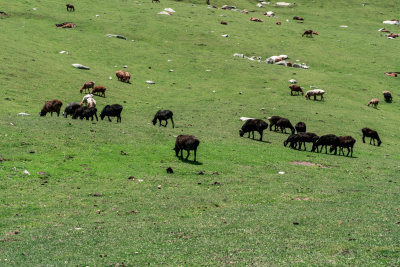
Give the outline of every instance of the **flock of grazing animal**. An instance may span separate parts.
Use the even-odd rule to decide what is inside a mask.
[[[269,128],[270,132],[274,126],[274,131],[280,129],[283,134],[288,127],[291,131],[291,135],[283,142],[285,148],[288,144],[291,149],[301,150],[302,145],[306,151],[306,143],[312,143],[312,147],[311,152],[321,152],[325,146],[325,154],[330,146],[329,152],[336,154],[339,147],[339,155],[344,153],[344,147],[348,150],[346,156],[353,156],[353,148],[356,141],[352,136],[338,136],[331,134],[319,136],[314,133],[306,131],[306,124],[303,122],[298,122],[294,127],[288,119],[278,116],[272,116],[267,118],[270,123]],[[96,103],[93,97],[96,94],[105,97],[106,86],[94,86],[95,82],[90,81],[85,83],[80,90],[81,95],[84,91],[88,94],[83,97],[81,103],[74,102],[67,104],[63,114],[66,119],[69,114],[74,119],[80,118],[93,121],[95,117],[98,122]],[[174,149],[177,157],[183,158],[183,150],[187,151],[186,161],[188,158],[192,149],[194,152],[194,161],[196,161],[196,153],[200,142],[198,138],[192,135],[177,135]],[[268,128],[268,123],[260,119],[247,119],[239,131],[240,138],[247,133],[249,139],[251,133],[254,140],[254,132],[257,131],[260,135],[260,141],[262,141],[263,135],[263,131]],[[112,104],[104,107],[100,114],[102,121],[106,115],[111,123],[110,117],[117,117],[117,123],[121,121],[121,114],[123,107],[119,104]],[[173,112],[169,110],[158,110],[152,121],[154,126],[159,121],[159,126],[166,127],[170,118],[174,129]],[[46,101],[40,113],[40,116],[46,116],[46,114],[56,112],[58,117],[63,103],[59,100]],[[379,147],[382,143],[377,132],[368,128],[362,128],[362,136],[363,143],[365,143],[365,137],[370,137],[370,144],[376,140]],[[131,73],[120,70],[116,72],[118,80],[126,83],[130,83]],[[314,89],[306,92],[305,98],[315,97],[320,96],[322,101],[325,91],[320,89]],[[291,96],[295,92],[304,95],[302,87],[292,83],[289,87],[291,91]],[[390,91],[383,91],[385,101],[392,102],[392,96]],[[312,37],[319,34],[312,30],[307,30],[301,36]],[[76,27],[73,23],[56,24],[57,27],[66,28]],[[376,108],[379,102],[378,98],[372,98],[368,105],[372,105]],[[74,5],[66,3],[67,11],[75,11]],[[263,20],[251,17],[249,21],[263,22]],[[293,19],[303,22],[304,18],[295,16]],[[152,0],[152,2],[160,2],[157,0]],[[225,21],[220,24],[227,24]],[[164,125],[160,122],[165,121]]]

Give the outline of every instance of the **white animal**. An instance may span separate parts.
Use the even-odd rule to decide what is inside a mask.
[[[321,100],[325,99],[324,98],[323,96],[325,92],[325,91],[321,89],[315,89],[307,91],[305,97],[306,99],[310,99],[311,96],[314,96],[314,100],[316,100],[316,96],[319,95],[321,96]]]

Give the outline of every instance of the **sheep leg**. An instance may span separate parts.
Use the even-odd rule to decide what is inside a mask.
[[[185,160],[188,160],[190,154],[190,150],[187,150],[187,158],[186,156]]]
[[[121,122],[121,116],[117,116],[117,124],[119,119],[120,124]]]
[[[254,131],[252,131],[252,138],[254,141],[255,136],[254,138]]]
[[[365,142],[365,136],[364,134],[362,138],[363,142],[364,144]]]
[[[196,163],[196,155],[197,149],[198,148],[194,149],[194,160]]]
[[[159,128],[161,125],[161,119],[157,119],[159,120]]]
[[[308,150],[306,148],[306,144],[307,143],[303,142],[304,148],[304,150]]]
[[[314,95],[314,100],[316,100],[316,95]]]
[[[94,114],[95,118],[96,116],[96,121],[98,121],[98,117],[97,114]]]
[[[108,117],[107,115],[109,122],[112,122],[112,120],[111,120],[109,115]]]
[[[180,158],[183,159],[183,149],[180,149],[180,155],[181,153]]]
[[[166,122],[164,126],[165,128],[167,126],[168,122],[169,121],[165,120]]]
[[[260,141],[262,141],[263,133],[263,131],[259,131],[260,137]]]
[[[293,96],[293,91],[291,91],[291,96]]]
[[[249,130],[248,134],[248,138],[250,138],[250,134],[251,132]]]

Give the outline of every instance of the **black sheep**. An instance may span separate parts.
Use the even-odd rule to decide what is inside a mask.
[[[267,129],[268,128],[268,124],[264,121],[260,119],[250,119],[248,120],[247,120],[239,131],[240,136],[241,136],[242,138],[245,133],[249,133],[248,136],[249,139],[250,137],[250,133],[252,133],[254,140],[254,131],[255,131],[259,132],[260,136],[260,141],[262,141],[263,134],[263,130]]]
[[[297,142],[298,144],[300,137],[299,139],[299,134],[294,134],[290,135],[287,139],[288,140],[285,140],[283,144],[284,144],[285,148],[290,142],[290,148],[295,149],[297,146]]]
[[[353,148],[353,147],[356,141],[352,136],[339,136],[339,143],[338,145],[340,149],[339,154],[340,156],[341,152],[344,156],[344,152],[343,148],[347,148],[348,152],[346,156],[348,156],[351,151],[351,156],[352,158]],[[335,148],[336,150],[336,146],[334,144],[332,147],[331,145],[330,152],[332,152]]]
[[[372,140],[373,140],[373,144],[375,145],[375,139],[377,140],[378,144],[379,147],[382,143],[377,132],[369,128],[364,128],[362,130],[363,136],[362,138],[364,144],[365,142],[365,137],[370,137],[370,145]]]
[[[162,126],[166,127],[168,123],[168,121],[166,120],[171,119],[172,125],[174,129],[173,112],[169,110],[159,110],[155,115],[153,120],[152,121],[152,122],[154,126],[157,122],[158,119],[159,121],[159,126]],[[163,120],[165,120],[165,125],[162,125],[161,122]]]
[[[190,154],[190,150],[194,150],[194,161],[196,161],[196,157],[197,147],[198,147],[200,142],[199,139],[194,136],[190,135],[179,135],[176,139],[175,145],[174,149],[178,158],[179,154],[179,151],[181,160],[183,157],[183,150],[187,150],[187,157],[185,158],[187,161]]]
[[[72,117],[72,119],[77,119],[77,118],[82,116],[83,112],[87,109],[89,108],[86,106],[81,106],[77,108],[74,113]]]
[[[85,109],[82,113],[80,117],[81,121],[84,118],[86,118],[86,120],[89,120],[90,117],[93,122],[94,119],[93,117],[97,118],[96,119],[97,122],[98,120],[97,113],[97,109],[95,107],[92,107]]]
[[[114,105],[106,105],[103,109],[100,114],[101,120],[103,120],[106,115],[111,123],[112,120],[109,118],[112,117],[117,117],[117,124],[119,120],[120,123],[121,121],[121,113],[123,108],[121,105],[117,104],[112,104]]]
[[[63,113],[63,115],[66,119],[68,115],[69,115],[73,116],[75,112],[76,109],[80,107],[80,104],[76,102],[73,102],[68,104],[67,105]]]
[[[295,126],[295,128],[297,132],[298,133],[302,132],[306,132],[306,124],[303,122],[298,122]]]
[[[320,138],[315,133],[307,132],[300,132],[299,134],[298,132],[299,138],[299,145],[298,149],[300,150],[303,143],[304,147],[304,150],[306,150],[306,143],[313,143],[313,147],[314,145],[314,143]]]
[[[284,118],[281,118],[281,119],[277,121],[276,126],[280,128],[282,133],[283,133],[284,129],[286,134],[286,128],[292,129],[291,130],[292,134],[296,133],[294,128],[288,119]]]
[[[269,123],[270,121],[270,126],[269,130],[272,131],[272,126],[275,126],[274,131],[277,131],[277,128],[276,123],[283,117],[277,116],[270,116],[272,117],[268,117]]]
[[[334,149],[335,153],[334,153],[336,156],[337,152],[337,147],[339,144],[339,139],[336,135],[330,134],[319,137],[319,139],[315,142],[314,143],[311,152],[314,152],[316,148],[317,152],[321,152],[322,152],[324,145],[327,153],[327,146],[335,146]],[[320,151],[319,151],[318,147],[321,146],[322,146]],[[331,150],[330,152],[332,152]]]

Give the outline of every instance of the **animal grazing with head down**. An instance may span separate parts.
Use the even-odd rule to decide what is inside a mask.
[[[95,86],[92,90],[91,94],[101,94],[104,98],[105,96],[106,87],[102,86]]]
[[[350,157],[352,157],[353,149],[353,147],[356,141],[352,136],[339,136],[338,139],[338,144],[332,145],[330,148],[330,152],[331,152],[336,149],[337,149],[337,145],[339,148],[339,155],[342,153],[344,157],[344,148],[347,148],[348,151],[346,156],[348,156],[351,151],[351,153]]]
[[[291,95],[293,95],[293,92],[297,92],[298,96],[301,92],[302,95],[304,95],[303,91],[301,87],[301,86],[294,84],[290,84],[289,87],[291,90]]]
[[[159,121],[159,126],[163,126],[166,127],[168,123],[167,119],[171,119],[172,125],[174,129],[173,112],[169,110],[158,110],[154,117],[154,118],[152,121],[152,122],[154,126],[157,122],[158,119]],[[162,125],[161,122],[162,120],[165,121],[165,125]]]
[[[305,19],[302,17],[295,16],[294,15],[293,20],[297,20],[302,21]]]
[[[390,91],[384,91],[383,93],[385,101],[387,102],[391,102],[392,100],[392,95]]]
[[[293,134],[289,136],[283,143],[285,147],[289,144],[290,144],[290,148],[294,149],[296,148],[299,141],[299,135],[297,134]]]
[[[323,96],[325,92],[326,91],[319,89],[315,89],[307,91],[305,97],[306,99],[310,99],[311,96],[315,97],[314,98],[314,100],[316,100],[316,96],[321,96],[321,102],[324,98]]]
[[[306,132],[306,124],[303,122],[298,122],[295,126],[295,128],[297,132],[298,133],[302,132]]]
[[[115,71],[117,72],[115,73],[119,81],[123,81],[124,79],[124,74],[125,72],[121,70],[117,70],[119,71]]]
[[[88,107],[94,107],[96,106],[96,102],[93,97],[93,94],[88,94],[84,96],[80,104],[81,105],[85,104],[86,103]]]
[[[194,161],[196,161],[196,153],[200,142],[199,139],[194,136],[190,135],[179,135],[176,139],[175,145],[174,149],[178,158],[179,154],[180,151],[180,158],[183,159],[183,150],[187,150],[187,155],[185,159],[187,161],[190,154],[190,150],[194,150]]]
[[[88,93],[90,93],[90,89],[93,89],[94,87],[95,82],[93,81],[88,81],[90,82],[85,82],[81,89],[80,90],[81,95],[84,89],[85,90],[85,94],[87,89]]]
[[[367,106],[370,106],[371,104],[375,107],[373,108],[377,108],[377,107],[379,103],[379,99],[377,98],[373,98],[368,102]]]
[[[78,117],[80,118],[85,110],[89,108],[86,106],[81,106],[76,109],[75,110],[74,115],[73,113],[72,119],[77,119]]]
[[[276,126],[280,128],[282,133],[285,132],[286,134],[286,128],[288,128],[290,129],[292,134],[296,133],[295,132],[295,128],[294,128],[289,120],[285,118],[282,118],[277,121]]]
[[[311,152],[315,152],[313,151],[317,150],[317,152],[322,152],[324,145],[325,147],[325,153],[327,153],[327,146],[335,146],[334,151],[336,152],[334,153],[336,156],[337,152],[337,147],[339,143],[339,139],[336,135],[330,134],[326,135],[324,135],[320,137],[314,143]],[[319,151],[319,146],[321,146],[321,148]]]
[[[130,80],[131,76],[129,72],[125,72],[124,75],[123,81],[126,83],[130,83]]]
[[[56,24],[56,27],[59,28],[75,28],[76,26],[76,24],[69,22],[63,22],[65,23]]]
[[[274,126],[274,131],[277,131],[277,127],[276,123],[283,117],[277,116],[271,116],[269,117],[268,118],[268,119],[270,123],[270,125],[269,130],[272,131],[272,126]]]
[[[110,117],[117,117],[117,124],[119,120],[120,123],[121,121],[121,113],[123,109],[123,108],[121,105],[117,104],[114,104],[110,105],[106,105],[103,109],[100,114],[101,120],[103,120],[106,115],[111,123],[112,119],[111,121]]]
[[[268,124],[264,121],[260,119],[250,119],[246,121],[239,131],[240,138],[241,136],[242,138],[245,133],[248,133],[248,138],[250,138],[250,133],[252,133],[252,137],[254,140],[254,131],[255,131],[259,132],[260,136],[260,141],[262,141],[263,134],[263,130],[267,129],[268,128]]]
[[[75,112],[76,109],[82,106],[80,104],[76,102],[73,102],[68,104],[67,105],[64,110],[63,115],[66,119],[68,115],[69,115],[73,116]]]
[[[75,11],[75,9],[74,5],[70,4],[66,4],[67,11]]]
[[[59,100],[51,100],[49,101],[45,101],[45,103],[40,113],[39,112],[40,116],[46,116],[47,113],[50,112],[52,117],[53,112],[56,112],[57,114],[57,116],[59,116],[61,107],[63,103]]]
[[[262,22],[264,21],[258,18],[251,17],[250,20],[251,21],[258,22]]]
[[[362,129],[363,136],[362,139],[364,144],[365,142],[365,137],[370,137],[370,145],[372,140],[374,145],[375,145],[375,140],[377,140],[378,144],[378,146],[380,146],[382,142],[377,132],[369,128],[366,127]]]
[[[302,35],[302,37],[306,36],[307,37],[312,37],[313,33],[314,35],[318,35],[318,32],[312,30],[309,30],[305,31]]]
[[[80,119],[86,118],[86,120],[89,120],[90,117],[93,122],[94,118],[93,117],[97,118],[96,119],[97,122],[98,120],[97,113],[97,109],[94,107],[89,107],[85,109],[84,109],[81,115],[80,114]]]

